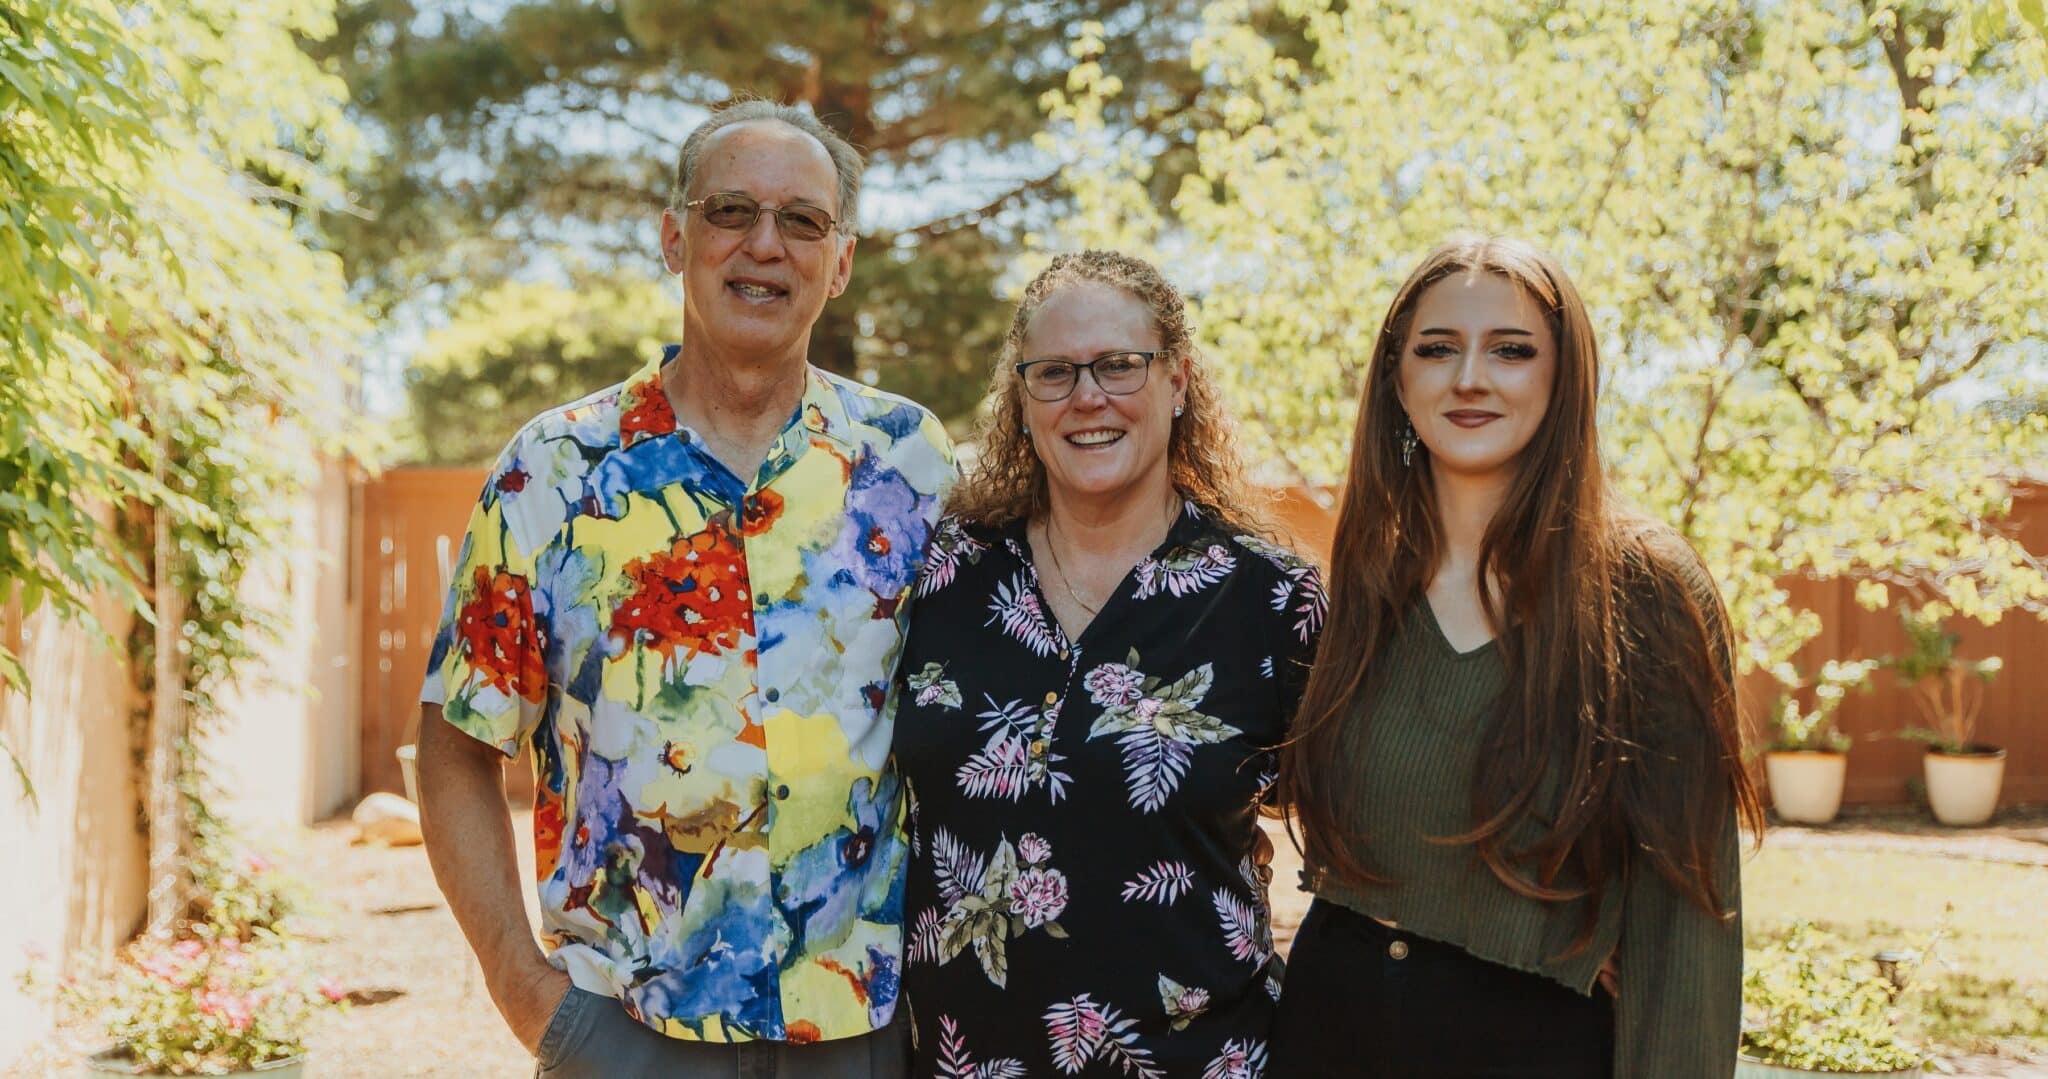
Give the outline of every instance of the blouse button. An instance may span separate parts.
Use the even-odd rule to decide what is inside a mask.
[[[1062,648],[1059,653],[1060,660],[1065,661],[1069,660],[1070,656],[1070,649]]]
[[[1398,961],[1406,958],[1409,953],[1409,947],[1406,941],[1396,940],[1388,944],[1388,957]]]
[[[1044,756],[1046,748],[1046,743],[1041,739],[1032,742],[1029,747],[1030,755],[1035,758],[1039,758]]]
[[[1051,706],[1057,703],[1059,698],[1057,692],[1048,692],[1045,697],[1044,705]]]

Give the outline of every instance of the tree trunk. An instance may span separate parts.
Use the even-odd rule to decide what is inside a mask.
[[[167,934],[173,929],[188,896],[185,852],[187,832],[182,796],[179,789],[187,724],[184,696],[184,666],[179,648],[185,601],[177,586],[169,511],[160,505],[151,515],[154,538],[153,575],[154,652],[155,656],[146,788],[149,849],[147,904],[147,929],[154,934]],[[161,486],[170,449],[167,436],[158,433],[156,479]]]

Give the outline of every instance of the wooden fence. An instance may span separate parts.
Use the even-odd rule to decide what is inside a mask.
[[[413,738],[417,699],[452,562],[459,552],[467,516],[487,474],[477,469],[396,469],[366,484],[361,502],[364,516],[360,559],[366,593],[362,609],[362,778],[364,791],[402,789],[393,750]],[[1978,737],[2008,749],[2004,804],[2048,801],[2048,622],[2018,613],[1991,627],[1962,623],[1964,655],[2003,657],[2006,669],[1988,688]],[[1853,804],[1893,804],[1911,801],[1921,749],[1891,736],[1918,716],[1909,697],[1881,672],[1870,695],[1852,697],[1842,709],[1840,725],[1858,741],[1850,763],[1846,800]],[[1827,628],[1803,655],[1807,662],[1885,655],[1904,648],[1903,635],[1894,612],[1858,608],[1849,582],[1796,580],[1788,583],[1793,603],[1819,611]],[[1297,489],[1283,493],[1276,515],[1303,548],[1325,553],[1334,523],[1333,511],[1310,492]],[[2037,486],[2022,490],[2013,510],[2032,549],[2048,549],[2048,488]],[[1751,706],[1770,700],[1769,680],[1754,675],[1742,688]],[[523,767],[507,771],[515,788],[528,781]]]

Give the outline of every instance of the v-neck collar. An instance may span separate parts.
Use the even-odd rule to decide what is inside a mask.
[[[1193,502],[1183,499],[1180,510],[1164,539],[1147,555],[1129,568],[1077,638],[1070,638],[1065,627],[1054,613],[1039,575],[1028,534],[1029,519],[1019,517],[1003,529],[1004,543],[1023,568],[1027,580],[1063,655],[1086,644],[1090,639],[1099,636],[1098,629],[1127,602],[1136,590],[1139,570],[1149,562],[1161,561],[1173,550],[1184,547],[1199,547],[1207,537],[1209,521],[1203,510]]]

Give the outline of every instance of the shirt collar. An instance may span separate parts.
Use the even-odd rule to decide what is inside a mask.
[[[680,345],[670,344],[624,382],[620,399],[620,446],[623,451],[648,438],[676,433],[681,428],[661,378],[662,368],[680,353]],[[793,460],[812,436],[821,436],[848,448],[854,444],[852,425],[843,400],[829,378],[815,367],[808,368],[804,395],[777,445]]]

